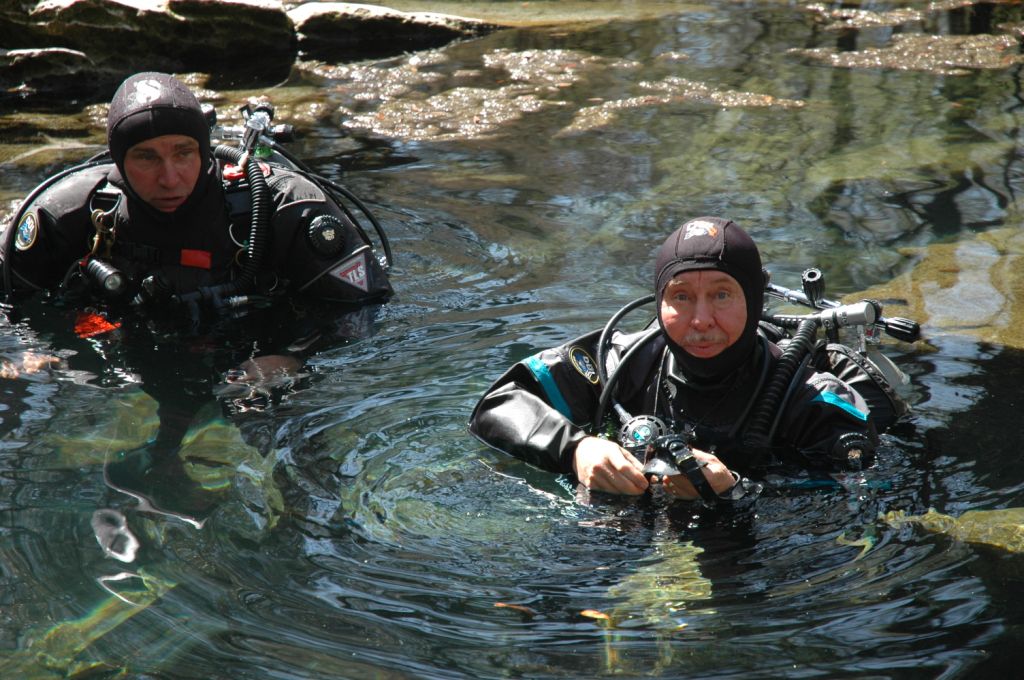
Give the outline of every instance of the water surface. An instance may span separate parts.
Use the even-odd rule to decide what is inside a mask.
[[[367,201],[392,237],[397,298],[369,318],[365,333],[314,355],[297,384],[273,386],[267,399],[245,400],[227,384],[229,361],[253,350],[237,332],[166,343],[178,353],[126,351],[115,337],[76,340],[60,310],[37,310],[0,334],[0,355],[20,368],[25,350],[61,355],[59,367],[0,381],[0,668],[11,677],[297,678],[628,677],[1006,677],[1021,658],[1021,556],[877,519],[882,511],[962,513],[1024,505],[1017,413],[1020,403],[1020,336],[998,328],[1000,317],[1019,313],[1020,51],[1012,30],[1022,11],[1010,3],[863,3],[847,16],[820,6],[767,2],[613,3],[637,10],[584,23],[524,27],[391,60],[338,66],[306,64],[268,94],[306,135],[290,149]],[[601,325],[619,306],[649,291],[653,250],[679,222],[702,213],[730,216],[756,236],[775,281],[794,287],[806,266],[822,266],[834,298],[886,286],[886,303],[926,311],[927,344],[886,346],[911,376],[914,413],[886,437],[877,467],[840,485],[804,489],[780,479],[750,514],[723,516],[655,500],[579,499],[570,484],[484,448],[466,434],[467,415],[483,390],[515,360]],[[156,403],[139,387],[140,374],[177,390],[198,408],[182,453],[187,475],[163,497],[205,521],[149,512],[104,477],[104,463],[144,444],[154,433]],[[102,107],[71,106],[15,126],[20,111],[6,112],[0,199],[15,202],[51,171],[92,154],[101,138]],[[127,562],[104,552],[94,535],[121,516],[139,546]],[[248,91],[207,94],[226,118]]]

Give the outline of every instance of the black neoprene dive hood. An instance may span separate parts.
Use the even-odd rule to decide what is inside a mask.
[[[750,236],[733,221],[716,217],[699,217],[687,221],[665,240],[657,252],[655,267],[655,302],[659,310],[665,289],[674,276],[687,271],[712,270],[724,272],[736,279],[744,293],[747,315],[743,332],[736,342],[714,357],[705,359],[692,356],[665,334],[667,343],[680,369],[686,377],[704,381],[723,378],[733,372],[749,359],[756,346],[756,336],[764,302],[765,280],[759,251]],[[659,311],[658,316],[659,325],[665,330]]]
[[[112,99],[108,114],[108,147],[118,172],[109,179],[127,193],[136,220],[165,227],[177,221],[190,222],[201,209],[204,199],[219,186],[218,172],[211,155],[210,127],[199,102],[187,86],[172,76],[164,73],[144,72],[129,77],[119,86]],[[177,134],[191,137],[198,141],[201,165],[197,182],[187,200],[172,214],[163,213],[141,199],[127,180],[123,165],[126,154],[131,147],[146,140],[169,134]]]
[[[144,72],[129,77],[118,88],[111,101],[107,122],[108,145],[112,159],[123,175],[123,162],[128,149],[142,141],[163,135],[176,134],[188,136],[198,141],[203,162],[202,171],[206,171],[210,156],[210,134],[209,125],[198,101],[188,87],[172,76],[155,72]]]

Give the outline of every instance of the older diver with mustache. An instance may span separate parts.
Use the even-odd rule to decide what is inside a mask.
[[[699,474],[651,475],[636,453],[599,434],[608,431],[605,423],[592,423],[605,386],[596,364],[598,331],[529,357],[512,367],[487,391],[472,413],[470,431],[484,443],[546,470],[574,475],[586,488],[619,494],[641,495],[653,483],[663,483],[666,491],[682,499],[726,497],[742,477],[763,470],[765,463],[794,464],[801,468],[839,470],[871,462],[878,440],[870,406],[880,387],[867,377],[845,369],[841,358],[829,365],[803,368],[785,399],[773,438],[754,451],[745,432],[758,396],[782,353],[760,326],[766,281],[758,249],[749,235],[731,220],[703,216],[684,223],[661,246],[656,256],[654,293],[660,333],[613,334],[606,364],[608,376],[620,368],[611,396],[627,412],[655,417],[673,433],[685,433]],[[837,375],[851,376],[857,390]],[[632,348],[626,367],[618,365]]]

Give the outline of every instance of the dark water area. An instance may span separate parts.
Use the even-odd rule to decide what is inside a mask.
[[[341,68],[297,69],[287,84],[266,91],[286,115],[317,111],[290,150],[364,199],[386,228],[395,252],[395,300],[351,321],[351,336],[311,356],[296,380],[267,385],[231,382],[232,368],[253,352],[280,344],[294,320],[259,317],[134,345],[130,332],[79,340],[65,309],[32,308],[0,330],[0,357],[18,367],[26,351],[61,356],[60,366],[0,381],[0,676],[173,678],[820,677],[934,678],[1013,677],[1023,657],[1024,537],[1005,547],[879,518],[890,511],[951,514],[1024,507],[1024,465],[1018,424],[1024,356],[1018,338],[1022,106],[1020,47],[942,45],[876,54],[900,35],[1002,39],[1024,10],[1001,2],[927,11],[893,25],[838,26],[820,11],[790,3],[754,2],[665,7],[653,1],[660,14],[571,27],[514,29],[424,53]],[[622,305],[649,292],[653,250],[681,220],[703,214],[730,216],[755,235],[774,281],[796,288],[803,268],[821,266],[832,298],[857,294],[911,272],[937,246],[955,246],[935,277],[891,294],[927,308],[926,343],[882,345],[911,379],[912,413],[885,436],[876,467],[825,485],[775,478],[750,513],[718,515],[660,499],[580,498],[570,483],[484,448],[465,431],[470,410],[487,386],[515,361],[602,325]],[[95,114],[60,110],[60,123],[44,120],[6,137],[0,163],[0,201],[15,202],[51,171],[94,153],[100,129],[79,123]],[[173,466],[175,482],[155,488],[168,513],[153,512],[110,478],[110,465],[143,448],[156,429],[156,401],[142,386],[195,413]],[[104,553],[95,535],[120,523],[139,545],[128,562]],[[45,154],[21,156],[39,138],[73,140]],[[211,94],[224,118],[248,91]],[[876,16],[909,7],[872,3]]]

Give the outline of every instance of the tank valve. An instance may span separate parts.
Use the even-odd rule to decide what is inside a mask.
[[[817,308],[825,293],[825,285],[823,272],[818,268],[808,268],[802,273],[801,278],[804,293],[811,305]]]

